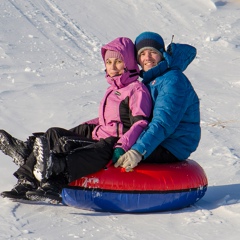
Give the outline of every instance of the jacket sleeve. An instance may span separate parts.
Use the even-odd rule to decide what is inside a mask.
[[[119,139],[115,146],[115,148],[120,147],[126,151],[128,151],[136,141],[141,133],[146,127],[152,110],[152,103],[151,96],[147,88],[142,84],[141,83],[141,87],[138,87],[134,90],[129,99],[129,105],[131,117],[131,126],[129,130]]]
[[[164,81],[157,85],[154,90],[154,94],[157,96],[155,100],[155,104],[153,108],[153,117],[147,128],[143,131],[136,143],[132,147],[132,149],[136,150],[140,153],[146,158],[151,154],[156,147],[160,144],[175,131],[185,112],[187,107],[187,98],[189,87],[186,81],[184,81],[185,77],[180,71],[174,71],[175,73],[178,72],[178,74],[171,75],[171,78],[166,76]]]

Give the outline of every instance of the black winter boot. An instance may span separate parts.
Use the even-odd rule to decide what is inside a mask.
[[[13,137],[10,134],[3,130],[0,130],[0,151],[1,149],[3,153],[13,158],[13,161],[16,165],[21,166],[24,164],[28,156],[30,155],[32,147],[31,144],[31,137],[25,142],[24,142]]]
[[[28,198],[26,196],[26,192],[29,191],[36,190],[37,188],[36,184],[30,181],[29,181],[24,177],[20,177],[17,183],[11,191],[5,191],[1,193],[1,196],[13,199],[21,199],[28,200]]]
[[[41,138],[36,138],[33,149],[35,158],[36,158],[36,163],[33,171],[34,175],[39,182],[42,182],[47,180],[53,174],[57,175],[64,172],[66,167],[66,156],[62,153],[55,153],[51,151],[50,152],[49,146],[47,140],[47,138],[43,137],[39,137]]]
[[[34,201],[45,202],[53,204],[58,204],[62,202],[61,192],[62,190],[63,184],[59,184],[59,182],[55,181],[49,181],[41,183],[41,186],[36,190],[31,191],[31,190],[26,193],[26,197],[30,200]]]
[[[36,159],[36,163],[33,170],[33,173],[36,179],[40,182],[47,180],[52,173],[52,162],[50,156],[50,151],[47,139],[47,138],[43,136],[41,137],[37,137],[34,143],[33,150],[34,155]]]

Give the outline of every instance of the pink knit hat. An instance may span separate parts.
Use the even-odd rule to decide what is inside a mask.
[[[107,50],[105,54],[104,61],[105,59],[105,63],[107,59],[111,58],[115,58],[119,59],[123,61],[123,58],[120,52],[113,51],[111,50]]]

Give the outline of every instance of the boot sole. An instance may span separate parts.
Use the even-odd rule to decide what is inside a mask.
[[[62,199],[61,197],[45,194],[38,194],[35,192],[27,192],[26,195],[27,199],[33,201],[44,202],[52,204],[58,204],[62,203]]]
[[[23,196],[15,195],[8,193],[1,193],[0,195],[2,196],[0,197],[7,198],[14,200],[30,200],[25,196],[27,195]]]

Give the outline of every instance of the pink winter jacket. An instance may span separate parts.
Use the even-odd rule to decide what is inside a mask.
[[[134,45],[130,39],[126,38],[118,38],[101,48],[103,60],[107,49],[120,52],[124,60],[126,71],[121,76],[111,77],[106,74],[106,78],[110,86],[107,90],[100,104],[99,111],[99,118],[92,120],[86,123],[93,123],[97,125],[92,133],[92,138],[96,140],[100,140],[100,138],[106,138],[112,136],[120,138],[114,148],[121,147],[127,152],[136,141],[140,134],[148,124],[148,119],[150,116],[152,108],[152,104],[151,97],[148,90],[145,85],[138,81],[139,69],[134,54]]]

